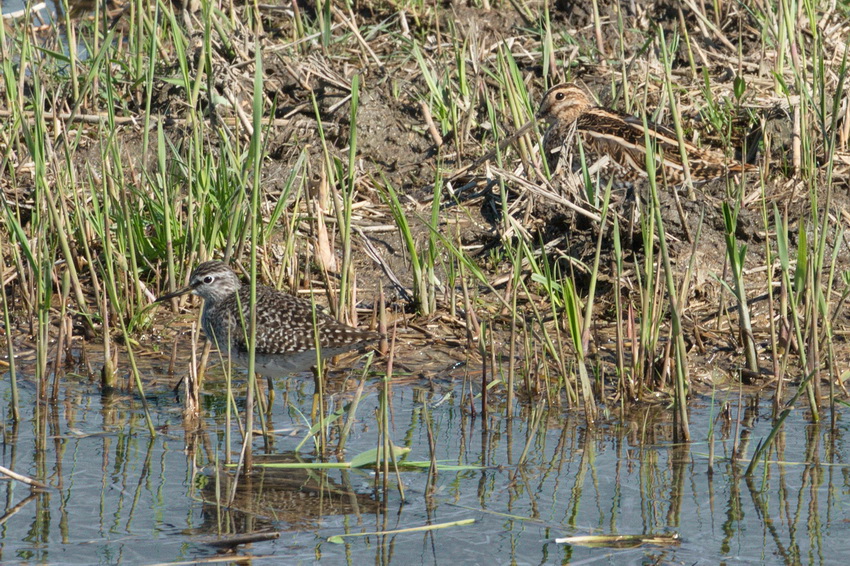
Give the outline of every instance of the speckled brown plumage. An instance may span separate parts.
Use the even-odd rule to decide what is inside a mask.
[[[576,133],[580,134],[588,165],[605,154],[610,157],[609,172],[627,183],[646,176],[646,145],[647,135],[655,147],[656,173],[658,179],[674,185],[684,183],[685,177],[679,144],[675,132],[661,125],[649,122],[646,128],[640,119],[594,105],[586,93],[575,85],[564,83],[552,87],[544,96],[537,114],[539,118],[546,120],[550,126],[544,137],[544,152],[551,171],[555,170],[564,162],[560,159],[564,153],[572,150]],[[758,169],[750,164],[731,163],[718,151],[701,148],[684,142],[692,181],[706,181],[732,172],[753,171]]]
[[[273,376],[288,371],[294,371],[316,364],[316,339],[314,333],[314,310],[309,302],[267,286],[258,285],[256,291],[256,367],[258,372]],[[223,262],[209,261],[199,265],[191,275],[188,287],[156,299],[162,301],[190,292],[203,298],[202,326],[205,334],[222,352],[228,354],[242,364],[246,363],[248,350],[246,329],[250,316],[250,287],[242,285],[236,274]],[[324,358],[352,350],[381,338],[379,333],[360,330],[342,323],[316,309],[315,321],[321,353]]]

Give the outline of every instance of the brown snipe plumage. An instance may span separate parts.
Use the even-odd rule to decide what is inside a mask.
[[[561,164],[561,158],[565,151],[571,150],[576,134],[580,135],[585,153],[597,157],[609,155],[611,171],[619,180],[629,182],[646,176],[646,156],[647,130],[655,149],[657,179],[674,185],[684,183],[685,171],[676,134],[668,128],[650,122],[647,129],[640,118],[627,115],[595,105],[584,91],[574,84],[563,83],[550,88],[545,94],[537,114],[538,118],[546,120],[550,126],[544,137],[544,151],[551,171]],[[719,151],[697,147],[685,141],[691,179],[696,182],[705,181],[732,173],[758,170],[754,165],[731,162]]]

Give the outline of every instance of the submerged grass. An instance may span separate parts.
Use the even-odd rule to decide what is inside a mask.
[[[117,388],[115,358],[128,361],[141,400],[144,382],[134,361],[140,351],[157,348],[142,338],[157,320],[147,308],[157,292],[178,287],[198,262],[214,256],[247,264],[252,283],[269,280],[294,291],[323,289],[335,316],[355,323],[358,303],[388,281],[413,301],[389,315],[414,327],[424,322],[436,338],[463,338],[469,359],[487,366],[481,412],[505,400],[505,416],[515,415],[515,402],[584,407],[590,423],[600,414],[660,395],[672,403],[680,438],[689,439],[687,405],[694,369],[728,340],[739,350],[721,365],[732,376],[744,365],[753,378],[774,377],[777,415],[785,404],[786,386],[804,387],[813,421],[826,400],[846,393],[837,361],[843,342],[850,255],[840,219],[849,204],[837,189],[849,179],[842,157],[848,143],[845,44],[818,25],[821,3],[805,0],[794,10],[785,2],[734,13],[760,32],[759,56],[741,26],[719,26],[726,11],[693,7],[648,29],[614,4],[595,2],[586,27],[552,14],[548,3],[518,2],[502,14],[515,34],[506,42],[439,7],[415,2],[370,6],[371,14],[324,3],[314,13],[202,2],[200,14],[181,13],[172,4],[135,2],[120,21],[66,19],[43,36],[34,35],[25,21],[0,29],[2,52],[2,259],[4,328],[24,328],[36,341],[36,379],[45,393],[50,375],[51,339],[66,317],[77,318],[101,353],[104,383]],[[687,197],[650,175],[638,224],[613,206],[620,196],[585,163],[574,179],[552,178],[540,156],[536,128],[527,128],[542,90],[563,79],[580,80],[627,111],[671,124],[681,150],[697,136],[690,123],[726,147],[735,146],[741,116],[762,115],[764,163],[786,162],[713,192],[686,182]],[[774,105],[794,134],[783,140],[765,127]],[[382,446],[389,447],[392,391],[388,388],[381,418]],[[743,233],[741,215],[753,209],[763,234]],[[477,171],[452,174],[493,149],[494,155]],[[731,67],[732,80],[710,75],[713,59]],[[325,423],[327,399],[320,392],[316,423]],[[663,195],[673,194],[677,213],[667,215]],[[717,277],[717,287],[704,292],[706,270]],[[8,339],[12,383],[17,345]],[[747,303],[765,295],[766,314]],[[713,332],[716,344],[688,348]],[[770,76],[752,58],[769,58]],[[713,235],[705,216],[722,222]],[[254,412],[249,406],[245,434],[250,434]],[[781,178],[786,163],[793,177]]]

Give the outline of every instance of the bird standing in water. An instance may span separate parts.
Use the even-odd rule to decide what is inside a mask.
[[[322,359],[359,348],[382,337],[380,333],[361,330],[344,324],[325,314],[314,310],[311,303],[268,286],[256,285],[256,329],[255,368],[258,373],[270,377],[276,377],[310,368],[317,360],[315,326]],[[200,264],[192,273],[187,287],[158,298],[157,303],[190,293],[203,297],[202,327],[206,336],[225,356],[229,355],[239,364],[248,366],[248,346],[247,331],[250,318],[250,286],[243,286],[235,272],[221,261],[209,261]]]

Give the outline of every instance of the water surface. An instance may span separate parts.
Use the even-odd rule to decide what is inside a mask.
[[[3,374],[0,389],[6,414],[1,465],[49,484],[52,489],[32,495],[26,486],[9,480],[0,484],[4,497],[0,559],[3,564],[143,564],[210,559],[218,553],[210,542],[224,535],[277,531],[279,539],[239,547],[235,556],[254,556],[253,564],[304,563],[454,564],[651,563],[712,564],[789,563],[840,564],[850,552],[849,473],[845,423],[809,425],[802,409],[793,411],[768,462],[751,479],[742,476],[747,463],[729,461],[736,438],[747,459],[772,426],[769,402],[746,397],[739,411],[737,391],[696,398],[691,407],[692,444],[673,445],[669,412],[664,405],[646,405],[588,428],[580,411],[519,402],[508,419],[496,404],[485,421],[480,414],[480,398],[468,399],[481,375],[463,365],[445,366],[429,379],[405,378],[392,386],[392,442],[410,449],[410,460],[430,460],[429,426],[439,462],[480,466],[459,471],[441,470],[429,478],[428,471],[400,471],[404,500],[393,473],[386,492],[375,488],[375,474],[366,470],[263,471],[240,483],[232,505],[217,504],[231,491],[232,471],[224,468],[224,397],[219,372],[213,368],[203,399],[203,429],[186,433],[179,398],[171,391],[177,379],[153,374],[159,365],[147,368],[149,405],[157,434],[149,435],[138,396],[127,392],[104,398],[96,385],[81,377],[63,376],[57,401],[38,401],[25,364],[18,375],[23,420],[15,427],[9,417],[9,377]],[[310,442],[296,455],[312,405],[312,379],[280,380],[270,420],[277,433],[272,448],[275,461],[312,460]],[[380,375],[368,377],[344,455],[346,459],[377,446]],[[679,534],[679,544],[625,548],[573,546],[554,542],[557,537],[590,534]],[[360,373],[336,370],[329,383],[330,411],[352,401]],[[470,519],[474,524],[431,531],[346,538],[343,545],[327,542],[332,535],[402,529]],[[715,420],[715,468],[709,473],[707,431]],[[716,419],[720,405],[729,401],[729,418]],[[331,444],[338,442],[338,428],[330,427]],[[262,455],[263,440],[255,438],[255,450]]]

